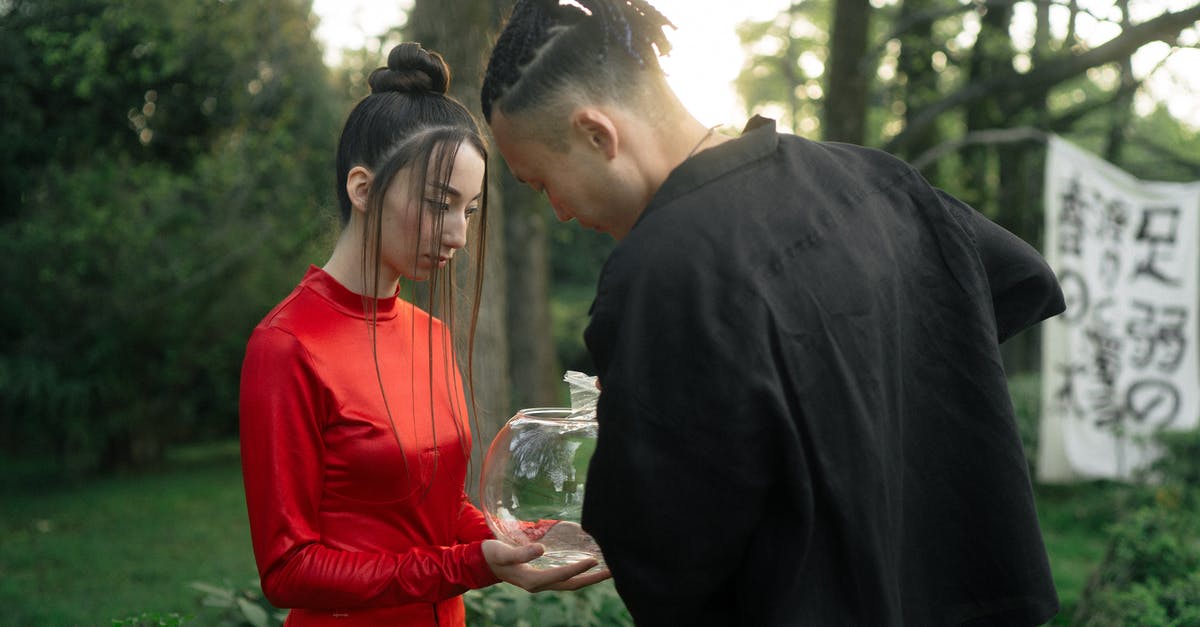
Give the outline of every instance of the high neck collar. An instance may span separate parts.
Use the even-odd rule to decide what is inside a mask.
[[[353,291],[339,282],[331,275],[320,267],[311,265],[305,275],[302,284],[327,300],[348,314],[365,318],[373,307],[376,317],[381,320],[393,318],[397,315],[399,298],[397,294],[382,298],[364,296]]]

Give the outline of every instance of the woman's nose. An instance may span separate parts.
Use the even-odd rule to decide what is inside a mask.
[[[456,250],[462,248],[466,245],[467,235],[468,219],[464,211],[450,211],[444,219],[442,226],[442,243],[445,247]]]

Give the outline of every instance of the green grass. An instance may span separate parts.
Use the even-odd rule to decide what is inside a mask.
[[[1068,625],[1079,601],[1081,594],[1093,571],[1100,563],[1107,547],[1110,527],[1117,522],[1123,500],[1129,490],[1124,486],[1103,482],[1061,486],[1038,485],[1036,492],[1039,517],[1062,610],[1050,625]]]
[[[149,474],[105,478],[76,485],[6,488],[0,513],[0,603],[5,609],[3,625],[111,625],[113,620],[148,613],[178,613],[193,618],[191,624],[215,624],[212,611],[201,608],[199,593],[188,586],[193,580],[241,590],[255,585],[255,570],[249,540],[236,443],[179,451],[164,469]],[[1067,625],[1084,585],[1105,551],[1109,528],[1123,507],[1124,488],[1107,482],[1065,486],[1038,486],[1037,493],[1040,517],[1064,611],[1052,624]]]
[[[194,580],[241,589],[257,582],[251,549],[236,444],[228,444],[178,456],[163,470],[150,474],[106,478],[82,484],[6,490],[0,521],[0,606],[5,607],[2,623],[14,625],[111,625],[113,620],[148,613],[202,615],[198,592],[187,586]]]

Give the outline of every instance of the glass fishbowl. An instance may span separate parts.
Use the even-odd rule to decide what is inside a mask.
[[[545,548],[544,554],[530,563],[535,567],[544,568],[572,563],[588,558],[596,558],[603,566],[603,557],[595,541],[580,526],[587,468],[595,448],[597,424],[594,412],[581,412],[566,408],[532,408],[519,410],[502,428],[491,443],[482,466],[480,500],[488,525],[497,538],[515,547],[540,542]]]

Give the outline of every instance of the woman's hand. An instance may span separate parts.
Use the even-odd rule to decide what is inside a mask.
[[[484,541],[482,545],[483,554],[491,569],[497,578],[531,592],[538,592],[546,590],[576,590],[599,582],[611,577],[611,573],[606,569],[601,569],[595,572],[586,572],[597,565],[597,561],[591,558],[570,564],[540,570],[527,563],[543,554],[544,548],[541,544],[532,544],[519,547],[511,546],[498,540],[489,539]]]

